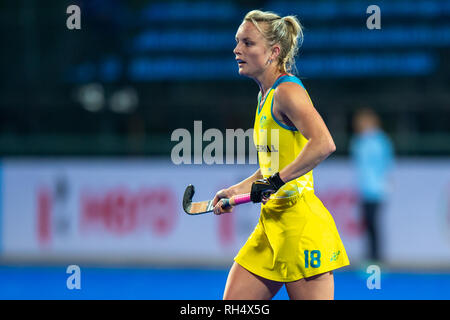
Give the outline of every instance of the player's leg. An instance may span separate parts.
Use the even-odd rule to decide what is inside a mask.
[[[269,280],[256,275],[250,272],[235,262],[234,263],[230,270],[225,288],[223,299],[226,300],[268,300],[272,299],[282,286],[284,283]]]
[[[369,246],[369,258],[373,261],[378,261],[379,258],[378,253],[378,241],[376,223],[376,214],[378,206],[377,202],[370,202],[366,201],[363,203],[364,219],[366,223]]]
[[[286,283],[286,289],[289,296],[291,300],[334,300],[334,278],[332,272],[327,272],[322,274],[302,279],[292,282]]]

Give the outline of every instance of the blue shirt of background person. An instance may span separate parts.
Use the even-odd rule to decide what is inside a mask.
[[[350,153],[356,167],[359,188],[363,201],[380,202],[384,199],[387,191],[387,174],[393,165],[394,157],[394,151],[392,143],[390,139],[380,128],[379,118],[371,109],[365,109],[359,111],[355,117],[354,124],[356,133],[351,140],[350,145]]]

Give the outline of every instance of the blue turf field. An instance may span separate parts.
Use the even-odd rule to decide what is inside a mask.
[[[43,267],[17,266],[0,266],[0,299],[150,299],[173,300],[221,299],[228,270],[194,269],[119,268],[108,268],[86,267],[81,266],[81,289],[69,290],[66,285],[67,278],[71,275],[66,273],[66,266]],[[335,299],[394,299],[398,300],[413,299],[450,299],[450,273],[431,273],[381,272],[381,288],[369,290],[365,284],[369,275],[362,271],[335,271]],[[277,295],[274,299],[289,299],[284,288]]]

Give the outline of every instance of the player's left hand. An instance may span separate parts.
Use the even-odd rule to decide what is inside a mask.
[[[257,203],[261,202],[265,204],[268,201],[271,194],[276,192],[285,184],[280,178],[278,173],[275,174],[271,176],[272,177],[257,180],[252,184],[250,196],[252,202]]]

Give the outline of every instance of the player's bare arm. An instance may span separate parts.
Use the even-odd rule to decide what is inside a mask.
[[[282,181],[287,182],[303,175],[310,171],[337,149],[330,133],[322,118],[313,105],[307,93],[304,89],[293,83],[283,83],[275,90],[273,110],[274,116],[285,123],[296,128],[308,141],[304,148],[293,162],[281,170],[279,174]]]

